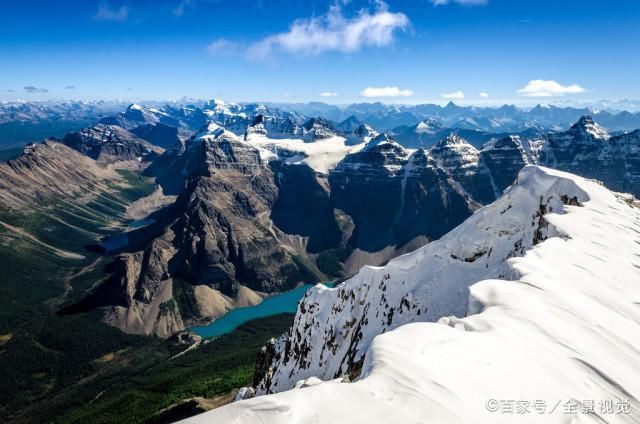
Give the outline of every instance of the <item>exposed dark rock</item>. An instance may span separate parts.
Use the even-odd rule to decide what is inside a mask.
[[[62,141],[66,145],[98,161],[109,162],[123,160],[133,160],[152,159],[162,152],[162,150],[123,128],[113,125],[99,124],[93,127],[83,129],[77,132],[67,134]]]

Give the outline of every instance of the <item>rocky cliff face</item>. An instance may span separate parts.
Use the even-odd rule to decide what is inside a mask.
[[[312,118],[303,123],[303,138],[308,141],[312,141],[329,138],[335,136],[337,131],[336,130],[331,122],[325,119],[321,118]]]
[[[233,305],[244,287],[254,291],[267,292],[291,289],[299,282],[316,281],[316,271],[310,262],[284,240],[270,217],[278,196],[278,190],[272,170],[262,161],[257,150],[231,133],[219,129],[196,137],[189,142],[184,154],[191,159],[200,159],[203,166],[191,168],[196,171],[187,181],[187,185],[174,206],[176,217],[143,251],[123,254],[116,260],[115,272],[103,290],[124,293],[123,297],[111,311],[108,321],[127,331],[167,336],[184,328],[186,321],[216,318],[229,308],[212,308],[210,302]]]
[[[495,185],[491,172],[481,157],[480,152],[465,140],[457,135],[451,134],[432,147],[429,152],[440,168],[446,171],[452,180],[460,184],[461,188],[471,199],[483,204],[491,203],[499,194],[498,189]]]
[[[189,138],[188,132],[182,129],[159,123],[157,124],[148,124],[142,125],[131,130],[132,133],[150,143],[164,149],[172,149],[178,144],[185,141]]]
[[[521,139],[517,136],[510,136],[489,142],[480,152],[480,156],[483,162],[490,172],[492,177],[492,183],[496,188],[499,193],[511,185],[520,169],[527,164],[530,163],[530,159],[527,155]]]
[[[380,135],[368,143],[361,151],[347,156],[329,175],[332,200],[335,208],[345,212],[353,221],[355,228],[349,243],[355,248],[368,252],[377,252],[389,246],[401,246],[418,237],[436,239],[457,225],[471,213],[472,207],[454,187],[444,171],[440,169],[428,153],[422,150],[411,153],[386,135]]]
[[[67,134],[62,141],[62,143],[100,162],[108,162],[132,160],[136,161],[151,160],[161,153],[163,149],[148,142],[128,131],[115,125],[99,124],[93,127],[83,129],[77,132]]]
[[[266,136],[270,138],[294,138],[302,133],[301,127],[290,116],[267,116],[260,114],[256,116],[246,128],[245,133],[245,138],[253,134],[258,134]],[[239,128],[236,132],[240,132],[243,128]]]
[[[410,152],[385,135],[379,135],[369,141],[364,148],[346,156],[326,174],[318,172],[305,163],[291,162],[287,149],[279,148],[269,164],[263,160],[264,151],[212,123],[183,147],[172,149],[149,168],[162,181],[181,182],[184,186],[173,209],[175,217],[142,251],[121,255],[112,278],[103,290],[126,293],[117,299],[110,321],[127,331],[166,335],[183,327],[187,321],[213,318],[202,303],[197,301],[195,287],[202,287],[233,300],[242,286],[261,293],[290,289],[297,283],[342,276],[355,271],[363,264],[380,264],[403,252],[413,249],[432,239],[437,239],[469,216],[478,205],[425,150]],[[169,314],[166,307],[160,308],[158,298],[165,304],[175,298],[175,307]],[[308,127],[318,137],[321,122]],[[325,142],[306,139],[302,146]],[[311,147],[309,159],[318,153]],[[157,324],[162,309],[162,326]],[[332,133],[330,144],[338,141]]]

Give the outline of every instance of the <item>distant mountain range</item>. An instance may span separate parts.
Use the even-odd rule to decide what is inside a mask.
[[[227,103],[218,100],[185,102],[145,102],[127,107],[125,103],[101,101],[28,102],[22,101],[0,103],[0,146],[11,146],[52,136],[62,137],[66,132],[76,130],[99,122],[118,125],[126,129],[132,129],[143,124],[159,124],[178,129],[178,137],[184,139],[196,132],[209,120],[213,120],[233,131],[234,122],[237,127],[247,126],[246,120],[258,115],[288,118],[293,124],[300,125],[308,118],[321,118],[331,121],[336,128],[349,131],[364,123],[379,131],[386,131],[396,136],[397,140],[407,147],[429,146],[452,130],[457,131],[471,142],[478,146],[492,138],[494,134],[502,135],[525,132],[556,131],[566,129],[584,115],[588,115],[611,132],[629,131],[640,127],[640,112],[611,109],[615,106],[634,106],[634,102],[602,104],[602,108],[586,107],[582,108],[547,105],[538,105],[532,108],[523,108],[512,105],[497,107],[459,106],[452,102],[444,106],[433,104],[409,105],[391,105],[379,103],[360,103],[343,106],[338,106],[317,102],[288,104],[264,103]],[[166,140],[163,147],[167,147],[167,130],[156,129],[156,137]]]

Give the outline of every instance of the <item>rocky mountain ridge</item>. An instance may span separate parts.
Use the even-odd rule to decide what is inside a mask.
[[[98,124],[93,127],[83,129],[77,132],[67,134],[60,142],[100,162],[109,162],[126,160],[139,161],[150,161],[163,152],[163,149],[148,142],[128,131],[116,125]]]

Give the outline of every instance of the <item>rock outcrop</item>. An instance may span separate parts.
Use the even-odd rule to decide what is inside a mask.
[[[70,147],[99,162],[134,161],[151,160],[161,153],[163,149],[148,142],[128,131],[115,125],[97,124],[96,126],[83,129],[77,132],[70,133],[65,136],[61,142]]]

